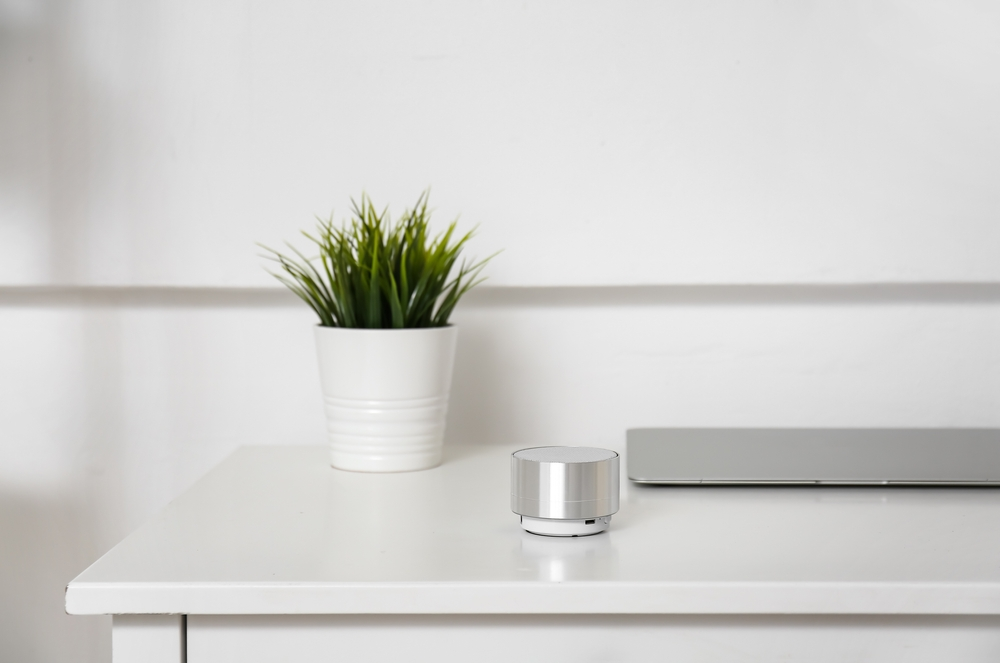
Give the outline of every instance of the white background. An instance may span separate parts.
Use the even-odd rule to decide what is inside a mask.
[[[106,661],[108,620],[64,616],[61,589],[72,577],[240,444],[323,444],[323,419],[311,338],[312,314],[265,275],[253,242],[279,244],[364,191],[398,212],[429,185],[441,225],[461,214],[462,228],[480,227],[471,252],[482,256],[504,248],[489,268],[490,286],[472,294],[454,316],[461,329],[448,443],[609,444],[631,426],[1000,426],[1000,13],[992,3],[554,2],[166,2],[1,0],[0,5],[0,661]]]
[[[362,189],[399,209],[430,185],[442,219],[461,218],[482,229],[475,252],[507,251],[491,270],[495,285],[561,285],[995,280],[999,276],[1000,76],[1000,6],[968,2],[630,2],[421,0],[417,2],[142,2],[83,0],[49,5],[38,0],[4,0],[0,170],[4,226],[0,241],[0,281],[12,283],[191,285],[268,285],[254,255],[254,241],[277,243],[335,209],[342,214]]]

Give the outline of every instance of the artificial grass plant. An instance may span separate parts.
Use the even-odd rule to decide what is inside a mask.
[[[363,193],[359,203],[352,199],[352,218],[341,227],[334,227],[333,218],[319,220],[315,234],[302,232],[318,249],[318,256],[309,258],[289,243],[290,255],[262,246],[268,252],[266,257],[277,263],[281,271],[271,273],[313,309],[319,317],[321,326],[357,328],[421,328],[445,326],[455,306],[465,293],[484,279],[478,277],[489,258],[477,262],[459,261],[460,253],[473,232],[457,237],[455,221],[444,232],[434,236],[429,228],[428,192],[423,192],[412,210],[407,210],[395,224],[391,222],[387,209],[379,213],[368,196]]]

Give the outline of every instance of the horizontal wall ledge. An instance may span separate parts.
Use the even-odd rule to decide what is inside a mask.
[[[800,305],[987,304],[1000,303],[1000,283],[860,283],[856,284],[769,284],[593,286],[522,287],[482,285],[467,293],[460,306],[464,308],[666,306]],[[95,306],[132,307],[267,307],[302,306],[301,302],[286,288],[139,286],[0,286],[0,307]]]

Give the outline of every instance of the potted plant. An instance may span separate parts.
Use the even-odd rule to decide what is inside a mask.
[[[470,262],[458,259],[472,232],[458,237],[455,221],[442,233],[433,236],[429,227],[428,194],[422,193],[414,207],[392,224],[387,209],[379,213],[367,195],[352,204],[353,217],[341,227],[335,227],[332,218],[319,221],[315,234],[302,233],[319,250],[316,257],[308,257],[289,244],[290,256],[262,246],[280,269],[271,273],[314,310],[320,319],[315,334],[333,467],[366,472],[396,472],[431,468],[441,463],[445,422],[458,330],[447,321],[460,298],[483,279],[478,276],[488,259]]]

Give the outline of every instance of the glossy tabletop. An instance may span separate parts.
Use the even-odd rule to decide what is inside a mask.
[[[523,532],[510,508],[510,448],[468,446],[448,448],[444,464],[432,470],[397,474],[364,474],[332,470],[323,447],[244,447],[70,583],[65,601],[70,614],[282,614],[467,613],[1000,614],[1000,488],[781,487],[657,487],[622,483],[621,506],[608,533],[584,538],[546,538]]]

